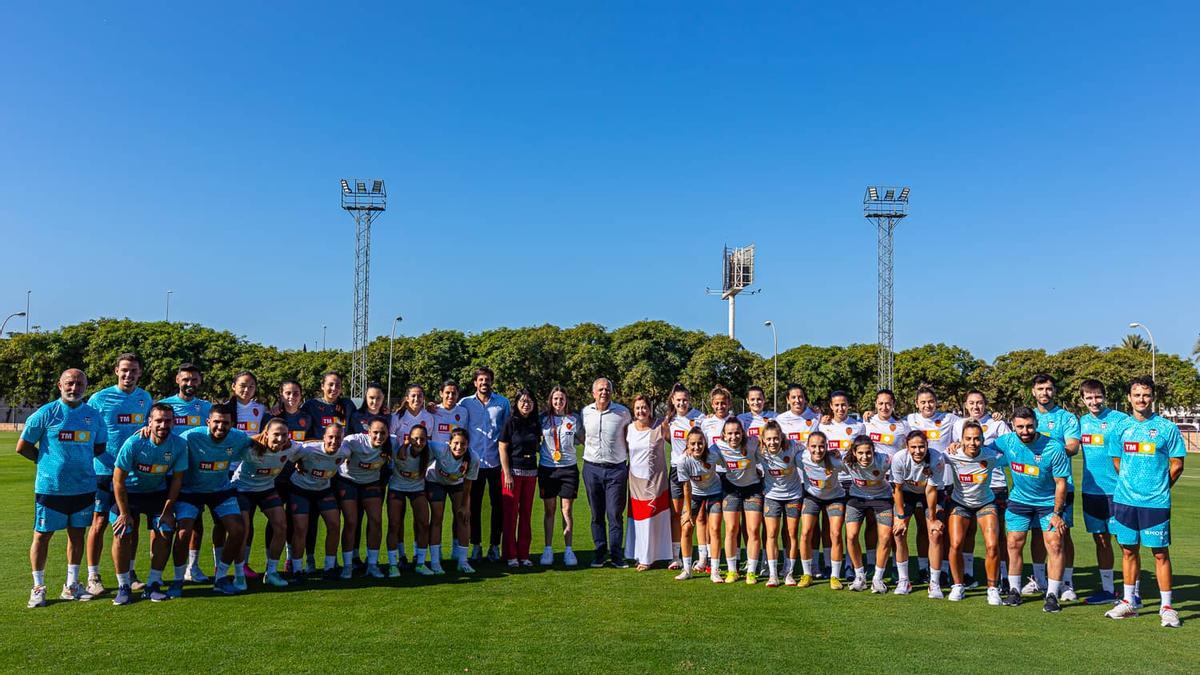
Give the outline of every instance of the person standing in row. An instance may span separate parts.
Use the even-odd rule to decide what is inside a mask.
[[[680,480],[677,474],[679,465],[687,453],[687,439],[692,429],[697,429],[704,414],[692,406],[691,394],[684,385],[677,383],[672,388],[670,398],[671,410],[668,414],[670,451],[670,465],[668,480],[672,506],[671,524],[674,559],[680,559],[683,514],[692,508],[684,492],[685,481]],[[709,554],[707,535],[707,527],[694,528],[699,546],[699,556],[696,560],[697,568],[688,572],[683,578],[690,578],[689,572],[702,573]],[[682,559],[678,567],[673,559],[669,569],[677,569],[682,566]],[[694,515],[689,515],[688,520],[694,520]]]
[[[533,566],[528,553],[532,538],[530,521],[537,478],[537,463],[542,434],[541,425],[533,395],[527,390],[522,389],[516,396],[516,411],[505,422],[499,438],[499,457],[503,474],[502,500],[503,506],[503,554],[510,569]]]
[[[430,432],[436,427],[435,415],[427,410],[424,389],[419,385],[411,384],[406,387],[406,394],[402,405],[389,417],[389,430],[402,446],[408,444],[410,430],[419,426]],[[389,563],[395,566],[406,567],[408,563],[404,538],[405,534],[404,522],[405,512],[402,501],[398,511],[391,510],[392,499],[389,491],[389,557],[394,550],[398,555],[398,563]],[[393,467],[389,465],[385,472],[385,481],[390,481]],[[398,522],[393,525],[390,518],[394,513],[398,518]],[[414,523],[414,528],[424,528],[424,523]],[[425,433],[425,441],[429,440],[431,434]],[[420,548],[419,544],[414,550],[414,561],[416,558],[416,550]],[[399,538],[393,541],[393,535]],[[423,484],[420,489],[423,495]]]
[[[389,420],[391,416],[385,397],[385,390],[378,382],[370,382],[366,386],[362,403],[350,412],[350,417],[348,430],[350,434],[367,433],[371,420],[378,418]]]
[[[592,514],[591,529],[596,553],[590,566],[598,569],[611,561],[612,566],[623,569],[629,566],[622,554],[624,519],[628,480],[626,429],[632,420],[631,412],[624,406],[612,401],[613,385],[609,378],[598,378],[592,385],[593,403],[584,408],[581,416],[585,433],[583,478]]]
[[[541,439],[538,473],[539,494],[543,501],[544,511],[543,521],[545,544],[540,563],[547,566],[553,564],[554,555],[552,544],[557,501],[561,504],[564,546],[563,563],[567,566],[574,566],[578,563],[573,548],[573,522],[572,505],[578,494],[579,478],[578,461],[575,447],[577,438],[581,433],[581,422],[578,414],[570,412],[566,390],[560,386],[555,386],[550,393],[547,412],[541,416]]]
[[[196,395],[203,383],[203,375],[198,367],[190,363],[184,363],[178,367],[175,379],[177,394],[159,401],[172,407],[174,412],[172,433],[180,437],[188,430],[205,426],[212,406],[209,401],[200,398]],[[184,580],[201,584],[206,583],[211,580],[199,567],[199,557],[204,531],[202,519],[197,518],[190,534],[191,540],[188,544],[188,560]],[[219,520],[214,518],[213,548],[214,565],[220,564],[224,540],[224,534],[219,525]]]
[[[629,455],[630,526],[626,532],[625,557],[635,559],[638,571],[646,571],[655,561],[672,559],[670,518],[671,508],[667,485],[667,467],[664,452],[664,437],[669,431],[669,424],[654,424],[651,403],[645,395],[639,395],[633,400],[633,421],[627,428],[626,438]]]
[[[479,468],[477,478],[471,482],[470,507],[472,549],[470,559],[478,562],[482,557],[482,510],[484,491],[488,493],[491,508],[489,538],[488,560],[495,563],[500,560],[499,542],[501,538],[503,523],[501,473],[499,453],[499,435],[511,412],[509,400],[493,391],[494,373],[490,368],[480,367],[474,373],[475,394],[461,401],[459,405],[466,413],[466,427],[470,436],[470,449],[479,457]]]
[[[231,397],[226,402],[234,411],[234,428],[253,437],[265,428],[269,414],[266,406],[256,400],[258,382],[256,376],[251,371],[241,371],[235,375],[230,387]],[[249,521],[245,523],[246,531],[246,540],[244,545],[245,557],[241,571],[245,578],[253,580],[260,576],[249,565],[249,556],[252,551],[254,536],[253,517],[255,513],[252,509]],[[272,534],[272,524],[268,521],[267,528],[268,549]],[[236,471],[238,466],[232,463],[230,471]]]

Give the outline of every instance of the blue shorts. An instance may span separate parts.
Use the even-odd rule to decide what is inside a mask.
[[[288,499],[290,511],[293,515],[307,515],[311,513],[319,513],[327,511],[337,511],[338,505],[332,487],[321,490],[309,490],[292,485]]]
[[[1082,493],[1082,507],[1086,531],[1090,534],[1111,534],[1110,521],[1112,517],[1113,499],[1111,495]]]
[[[464,483],[459,483],[451,485],[443,484],[435,481],[427,480],[425,486],[426,498],[431,502],[444,503],[448,495],[461,493],[464,488]]]
[[[137,493],[127,492],[126,500],[132,516],[146,515],[147,529],[156,531],[167,497],[167,491],[160,491],[151,493]],[[119,510],[115,503],[109,510],[109,523],[116,523],[119,517]]]
[[[344,477],[338,476],[333,483],[336,496],[339,503],[348,502],[361,502],[368,499],[382,499],[384,495],[384,485],[380,482],[359,483]]]
[[[241,510],[235,493],[231,490],[212,493],[181,493],[175,509],[177,520],[194,520],[200,516],[206,507],[212,512],[214,518],[219,519],[231,516],[240,516]]]
[[[94,497],[93,492],[79,495],[61,495],[35,494],[35,519],[34,528],[36,532],[49,533],[69,528],[85,528],[91,524],[94,511],[93,503]]]
[[[283,501],[274,486],[261,491],[245,492],[239,491],[237,495],[237,501],[241,512],[253,513],[255,509],[265,513],[270,509],[283,507]]]
[[[1018,532],[1027,532],[1033,529],[1039,529],[1045,531],[1053,531],[1049,524],[1053,511],[1053,506],[1033,506],[1014,501],[1009,501],[1005,514],[1005,526],[1007,531]],[[1066,510],[1062,516],[1068,527],[1073,527],[1073,519],[1071,510]]]
[[[112,475],[97,476],[96,490],[94,498],[94,512],[101,514],[107,513],[111,510],[115,503],[115,497],[113,493],[112,480]]]
[[[1109,525],[1119,544],[1125,546],[1143,545],[1153,548],[1166,548],[1170,546],[1170,508],[1137,507],[1114,502],[1112,518]]]

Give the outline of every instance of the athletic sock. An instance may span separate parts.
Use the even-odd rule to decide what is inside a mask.
[[[136,557],[131,557],[129,567],[131,573],[136,573],[137,561]]]
[[[291,563],[293,574],[302,573],[304,569],[304,562],[303,558],[292,558]]]
[[[389,549],[387,554],[388,556],[388,560],[390,565],[398,565],[399,561],[399,549]]]
[[[835,577],[840,578],[841,576],[842,565],[843,561],[841,560],[831,560],[831,568],[832,576]]]
[[[769,575],[776,578],[778,570],[778,561],[775,559],[768,559],[767,563]]]
[[[414,551],[415,557],[415,565],[424,565],[426,560],[426,555],[427,551],[423,548],[418,548]]]
[[[1019,592],[1021,588],[1021,577],[1018,573],[1018,575],[1007,575],[1009,583],[1011,589]]]
[[[854,573],[856,580],[864,580],[866,575],[865,574],[865,567],[854,567]]]
[[[905,582],[909,581],[909,572],[908,559],[901,561],[897,560],[895,563],[897,571],[898,579],[901,582]]]
[[[67,567],[67,572],[66,585],[71,586],[78,582],[79,565],[69,565]]]
[[[228,575],[229,568],[229,564],[225,563],[223,561],[216,564],[215,573],[215,579],[220,579]]]
[[[701,562],[708,560],[709,556],[709,546],[706,544],[701,544],[697,546],[698,550],[698,557]]]
[[[728,571],[733,572],[737,572],[738,568],[738,563],[739,559],[738,554],[727,560],[727,567]]]
[[[683,564],[683,568],[686,573],[690,573],[692,565],[692,558],[689,556],[684,556],[682,559]]]
[[[796,560],[795,558],[786,558],[784,575],[789,575],[793,574],[795,566]]]
[[[1103,590],[1111,594],[1115,593],[1114,584],[1114,571],[1111,569],[1100,569],[1099,574],[1101,581]]]
[[[974,566],[974,553],[963,553],[963,561],[965,574],[973,576]]]
[[[1160,596],[1161,600],[1160,605],[1160,612],[1162,607],[1172,606],[1172,598],[1173,592],[1168,590],[1169,591],[1160,591]]]
[[[1047,593],[1057,596],[1060,594],[1061,590],[1062,581],[1058,580],[1050,579],[1047,586]]]
[[[342,567],[351,567],[353,564],[353,554],[349,552],[342,552]]]
[[[1063,581],[1067,586],[1071,586],[1073,581],[1073,567],[1065,567],[1063,575]]]
[[[1133,604],[1134,597],[1135,593],[1135,585],[1123,584],[1123,597],[1124,601],[1128,603]]]
[[[673,559],[679,559],[681,555],[681,544],[678,542],[673,542],[672,547],[673,555]]]
[[[45,586],[45,574],[44,570],[35,570],[32,572],[33,578],[33,582],[34,586]]]
[[[934,569],[930,568],[930,580],[929,584],[931,588],[936,587],[940,587],[940,582],[942,573],[940,569]]]
[[[813,561],[810,557],[809,559],[801,559],[802,574],[811,576],[813,571]]]
[[[440,565],[442,559],[441,554],[441,544],[436,544],[429,547],[430,554],[430,558],[433,563]]]
[[[326,571],[331,570],[336,566],[336,555],[325,555],[324,558],[324,564],[323,566]]]
[[[173,565],[173,580],[177,582],[183,582],[184,580],[186,565]]]
[[[234,578],[240,581],[245,579],[245,561],[238,561],[234,563],[233,571],[234,571]]]
[[[1134,588],[1134,592],[1136,596],[1140,597],[1140,578],[1139,578],[1135,581]]]
[[[100,565],[88,565],[87,567],[89,580],[94,577],[98,577],[100,574]]]
[[[163,570],[157,570],[152,567],[149,571],[147,583],[151,584],[162,582]]]
[[[377,565],[379,556],[379,549],[367,549],[367,565]]]
[[[918,567],[920,571],[925,571],[929,569],[929,563],[928,558],[922,557],[918,557]]]
[[[119,587],[125,586],[129,586],[131,584],[130,573],[126,572],[127,573],[117,573],[116,576]]]
[[[266,562],[265,573],[269,574],[277,572],[278,566],[278,559],[268,559]]]
[[[1042,564],[1034,563],[1033,566],[1033,575],[1036,582],[1039,587],[1044,589],[1047,585],[1046,566],[1043,562]]]
[[[214,566],[215,566],[221,563],[223,559],[223,546],[220,547],[214,546],[212,550],[213,550],[214,562]],[[197,557],[197,564],[198,562],[198,555]]]
[[[199,556],[199,550],[189,550],[188,555],[188,561],[187,566],[192,567],[198,566]]]
[[[882,581],[885,571],[885,567],[880,567],[878,566],[875,568],[873,581],[878,582]]]
[[[747,560],[747,573],[752,574],[756,574],[758,570],[758,560],[752,558]],[[772,560],[771,562],[773,563],[776,561]]]
[[[399,551],[400,555],[406,557],[406,549],[405,542],[401,540],[398,542],[397,549]],[[368,554],[369,556],[369,551]]]

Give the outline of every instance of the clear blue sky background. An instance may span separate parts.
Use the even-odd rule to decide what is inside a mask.
[[[172,319],[200,322],[283,347],[313,346],[326,323],[331,348],[350,343],[354,223],[338,206],[339,177],[381,177],[388,181],[391,206],[375,227],[370,332],[384,335],[397,312],[405,316],[400,332],[595,321],[611,328],[649,317],[715,333],[725,331],[726,305],[703,290],[719,284],[722,245],[758,244],[760,293],[739,302],[739,336],[752,350],[771,352],[767,318],[779,324],[781,347],[875,341],[875,233],[861,215],[862,188],[869,183],[912,185],[912,215],[899,229],[896,247],[896,347],[935,341],[959,344],[986,358],[1017,348],[1117,343],[1133,319],[1150,324],[1163,352],[1188,353],[1197,334],[1198,58],[1195,3],[1059,3],[566,3],[280,4],[240,3],[9,3],[0,13],[0,227],[5,253],[0,273],[0,310],[17,311],[33,289],[33,323],[49,328],[103,315],[158,320],[172,288]]]

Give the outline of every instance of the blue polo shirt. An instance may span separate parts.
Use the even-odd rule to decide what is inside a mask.
[[[171,406],[174,411],[174,422],[172,433],[181,437],[186,431],[196,428],[206,428],[208,417],[212,407],[211,403],[203,399],[195,398],[187,401],[177,395],[160,400],[160,402]]]
[[[459,402],[459,406],[467,412],[467,428],[469,435],[470,448],[480,459],[480,468],[494,468],[500,466],[498,445],[500,433],[511,413],[509,400],[497,393],[492,393],[487,403],[481,402],[477,396],[473,395]]]
[[[96,488],[96,476],[94,464],[95,446],[107,444],[107,431],[99,412],[84,402],[72,408],[60,399],[42,406],[27,419],[20,438],[25,441],[36,445],[38,449],[37,464],[34,490],[36,494],[69,496],[95,493]]]
[[[1008,433],[984,447],[1002,453],[1001,463],[1008,465],[1012,478],[1012,486],[1009,496],[1009,501],[1032,506],[1054,506],[1056,486],[1055,479],[1068,477],[1071,469],[1069,460],[1061,443],[1041,435],[1037,436],[1031,445],[1025,445],[1016,433]]]
[[[115,458],[127,439],[147,424],[150,408],[153,402],[151,397],[144,389],[138,388],[128,394],[115,385],[96,392],[90,398],[87,403],[99,412],[107,429],[108,438],[105,452],[94,459],[94,467],[98,476],[112,476]]]
[[[129,438],[117,453],[114,465],[126,472],[125,489],[131,493],[152,493],[166,491],[169,474],[186,471],[188,467],[187,460],[187,442],[181,438],[172,434],[162,443],[157,445],[152,438],[143,438],[139,434]]]
[[[1112,495],[1116,486],[1117,474],[1111,459],[1115,450],[1121,446],[1121,435],[1126,427],[1133,418],[1125,413],[1106,408],[1098,415],[1088,413],[1080,418],[1081,446],[1084,458],[1082,490],[1083,494],[1102,495]]]

